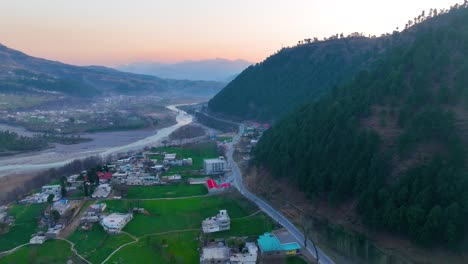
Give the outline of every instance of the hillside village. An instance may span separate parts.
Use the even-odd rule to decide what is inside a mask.
[[[230,143],[232,135],[227,134],[219,136],[214,136],[202,142],[183,146],[170,146],[148,149],[144,151],[122,154],[106,164],[55,181],[20,199],[16,203],[1,207],[0,220],[5,226],[0,234],[0,239],[12,236],[11,246],[0,246],[0,251],[5,251],[24,244],[41,246],[62,241],[68,241],[76,246],[79,257],[73,260],[77,262],[101,263],[111,259],[113,254],[119,254],[118,247],[124,244],[118,242],[105,250],[108,254],[93,252],[97,249],[87,248],[87,243],[96,244],[98,248],[106,245],[110,241],[125,241],[129,244],[140,243],[151,236],[150,230],[140,231],[144,229],[167,230],[159,221],[168,221],[166,225],[176,225],[183,229],[190,227],[194,239],[191,248],[182,248],[194,252],[190,261],[182,263],[262,263],[268,258],[288,259],[284,256],[301,255],[301,248],[297,243],[275,236],[278,226],[268,217],[238,195],[229,176],[232,167],[223,155]],[[38,226],[29,234],[19,235],[12,232],[21,218],[15,219],[14,210],[28,210],[38,207],[30,223]],[[247,128],[244,136],[253,146],[265,130],[264,125],[253,124]],[[159,212],[166,203],[176,203],[183,208],[180,212],[175,212],[175,208],[163,213]],[[182,219],[195,214],[201,216],[191,217],[190,222],[178,223]],[[104,244],[97,245],[96,239]],[[157,226],[147,226],[154,222]],[[207,202],[212,205],[205,207]]]

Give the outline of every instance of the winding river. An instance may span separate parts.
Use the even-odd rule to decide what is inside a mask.
[[[35,152],[0,158],[0,177],[8,175],[20,174],[48,169],[53,168],[60,167],[75,160],[98,155],[105,157],[117,153],[141,149],[146,146],[154,146],[160,144],[162,140],[168,136],[174,131],[180,127],[192,122],[193,117],[184,111],[178,109],[176,105],[167,106],[167,108],[178,113],[176,118],[177,124],[157,130],[120,131],[112,132],[91,133],[82,135],[84,137],[94,139],[91,141],[73,145],[66,145],[56,144],[54,148],[47,149],[39,152]],[[8,129],[23,135],[28,135],[29,132],[21,128],[2,125],[0,125],[0,129]]]

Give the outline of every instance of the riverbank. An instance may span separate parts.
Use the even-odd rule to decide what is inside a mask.
[[[94,140],[92,141],[74,145],[66,145],[56,144],[55,148],[28,154],[23,154],[12,157],[4,157],[0,158],[0,177],[11,175],[19,175],[27,173],[32,173],[62,166],[75,160],[93,156],[106,157],[117,153],[141,149],[146,146],[152,146],[159,143],[170,134],[177,129],[192,122],[192,116],[183,111],[177,109],[177,105],[171,105],[166,108],[177,114],[176,119],[176,124],[156,130],[121,131],[86,134],[84,135]]]

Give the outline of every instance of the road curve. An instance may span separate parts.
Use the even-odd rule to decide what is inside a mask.
[[[237,163],[233,160],[234,147],[238,142],[242,135],[244,131],[244,125],[240,124],[238,133],[233,139],[231,143],[227,152],[227,159],[230,165],[231,165],[232,173],[229,178],[229,180],[233,180],[235,186],[243,196],[255,203],[259,208],[289,231],[296,239],[299,244],[304,248],[304,237],[297,227],[293,225],[290,221],[279,212],[267,203],[250,192],[246,189],[243,183],[242,177]],[[317,247],[319,258],[319,263],[324,264],[334,264],[334,261],[329,257],[321,250]],[[306,249],[312,256],[316,257],[315,251],[313,247],[313,241],[308,241],[307,245],[311,245],[306,248]]]

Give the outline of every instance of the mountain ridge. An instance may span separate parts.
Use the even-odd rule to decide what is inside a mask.
[[[208,97],[223,87],[223,83],[204,81],[191,81],[164,79],[153,76],[124,72],[101,66],[77,66],[30,56],[22,52],[10,48],[0,43],[0,91],[7,92],[22,92],[28,93],[41,91],[46,92],[58,92],[66,95],[73,96],[83,97],[100,95],[112,93],[130,93],[157,92],[164,96],[170,97],[179,95],[188,96]]]
[[[218,58],[214,59],[198,60],[190,60],[173,63],[145,62],[134,62],[129,64],[117,66],[116,69],[122,70],[135,73],[157,76],[174,79],[199,80],[229,82],[242,71],[253,63],[240,59],[233,60]]]

